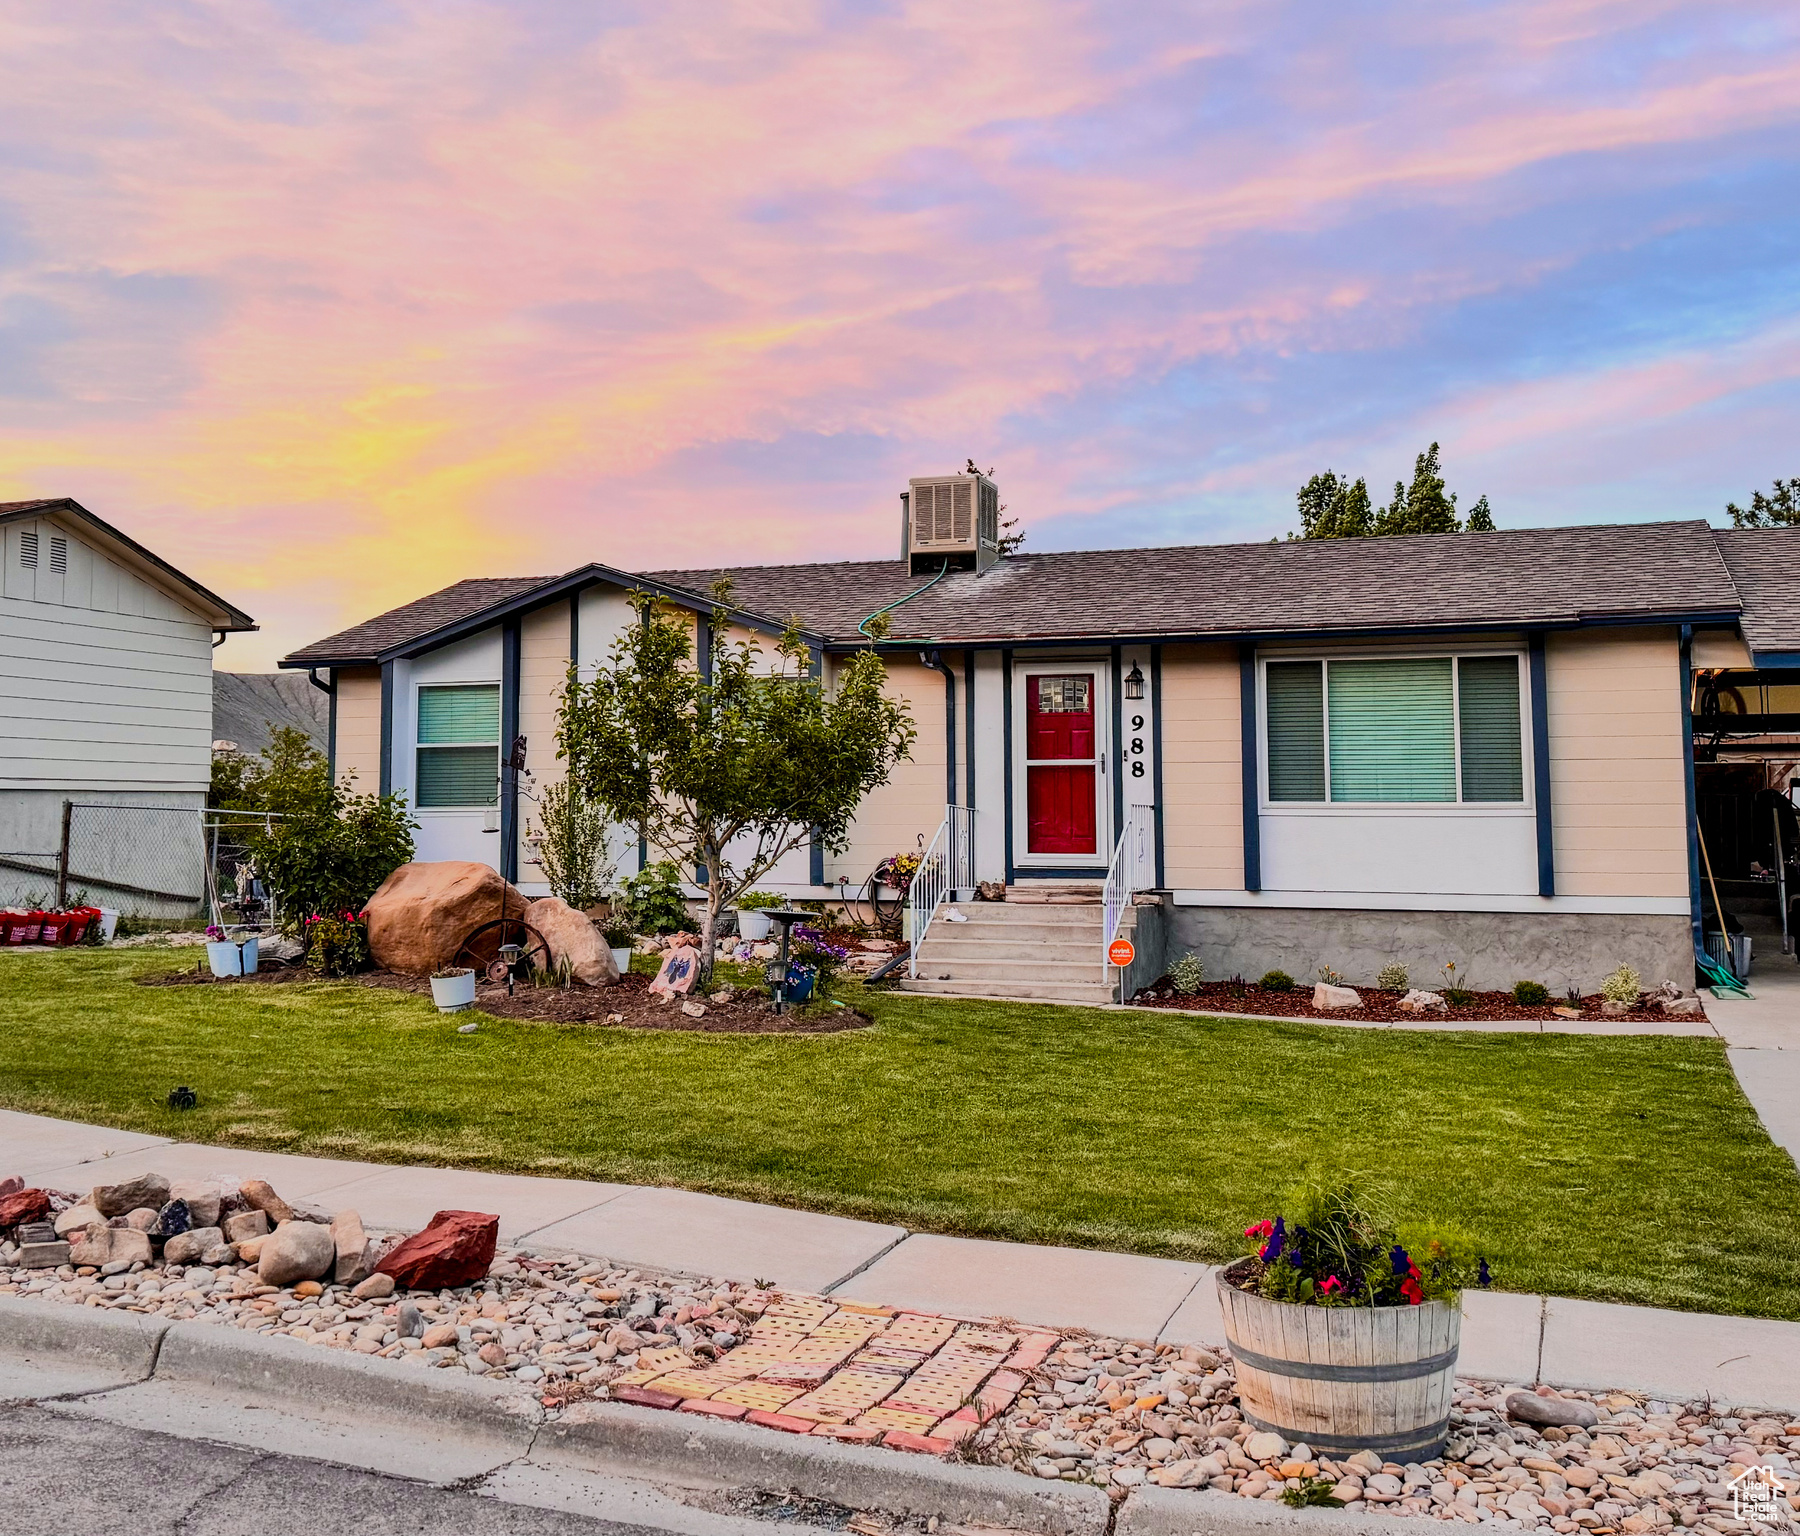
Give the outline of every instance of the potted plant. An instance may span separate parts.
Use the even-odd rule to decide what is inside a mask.
[[[740,937],[747,941],[759,942],[768,939],[773,924],[764,909],[780,907],[784,899],[779,893],[753,890],[741,893],[737,900],[738,930]]]
[[[634,948],[635,935],[630,927],[616,924],[602,929],[604,941],[610,949],[615,966],[621,977],[629,971]]]
[[[1460,1339],[1460,1291],[1467,1282],[1485,1286],[1491,1281],[1485,1258],[1474,1265],[1436,1240],[1410,1253],[1389,1223],[1368,1208],[1355,1187],[1309,1193],[1299,1218],[1291,1225],[1280,1215],[1245,1229],[1259,1244],[1257,1251],[1222,1270],[1217,1279],[1226,1336],[1234,1357],[1241,1410],[1252,1425],[1333,1455],[1371,1449],[1398,1463],[1427,1461],[1440,1454],[1447,1438],[1453,1380]]]
[[[923,861],[922,853],[913,852],[892,855],[885,858],[878,864],[874,876],[875,884],[885,892],[895,897],[907,891]]]
[[[809,925],[796,925],[792,932],[789,966],[784,991],[787,1002],[805,1002],[816,998],[827,999],[839,968],[850,953],[848,947],[833,942],[823,930]]]
[[[434,972],[430,980],[432,995],[440,1013],[455,1013],[471,1008],[475,1000],[476,977],[473,969],[466,967],[447,967]]]
[[[216,978],[239,976],[243,973],[243,956],[238,945],[228,937],[223,927],[211,923],[205,930],[206,945],[209,968]]]

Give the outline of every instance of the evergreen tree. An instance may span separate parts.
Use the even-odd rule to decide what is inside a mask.
[[[1472,507],[1464,524],[1464,532],[1481,532],[1496,531],[1492,518],[1487,497],[1483,494]]]
[[[1417,456],[1412,484],[1404,489],[1397,483],[1393,502],[1377,514],[1374,532],[1383,535],[1454,533],[1462,530],[1456,511],[1456,497],[1447,492],[1440,470],[1438,444],[1434,441],[1427,451]]]
[[[1737,528],[1800,527],[1800,476],[1786,481],[1777,479],[1772,482],[1772,494],[1766,495],[1760,491],[1753,492],[1750,506],[1747,510],[1729,502],[1726,509]]]

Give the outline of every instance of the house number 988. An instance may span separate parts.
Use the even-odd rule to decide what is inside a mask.
[[[1130,771],[1131,777],[1138,778],[1144,777],[1145,769],[1142,757],[1144,750],[1143,736],[1134,734],[1130,741],[1128,750],[1131,757]],[[1141,732],[1146,721],[1142,714],[1132,716],[1131,726],[1132,732]]]

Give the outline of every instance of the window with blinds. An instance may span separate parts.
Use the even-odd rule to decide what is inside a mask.
[[[1420,657],[1269,662],[1264,669],[1269,801],[1346,804],[1524,802],[1519,658],[1508,656]]]
[[[497,804],[500,722],[499,687],[492,684],[421,686],[418,695],[416,805],[420,808],[478,808]]]

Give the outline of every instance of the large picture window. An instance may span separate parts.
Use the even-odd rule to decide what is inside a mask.
[[[422,686],[418,693],[416,804],[419,808],[472,808],[496,805],[498,797],[500,714],[499,686],[492,684]]]
[[[1330,659],[1268,662],[1264,670],[1269,801],[1273,803],[1523,803],[1520,658],[1510,655]]]

